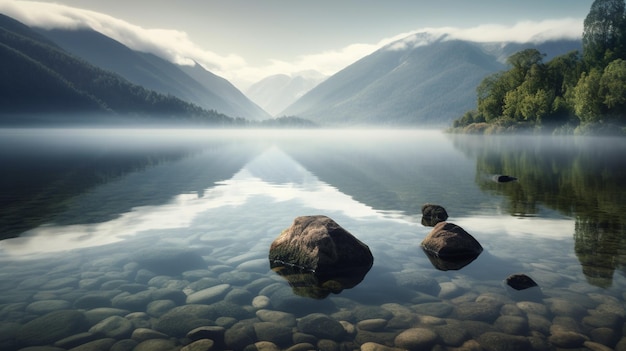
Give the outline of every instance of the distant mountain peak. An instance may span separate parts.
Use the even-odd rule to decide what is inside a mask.
[[[405,50],[409,50],[417,48],[423,46],[429,45],[439,41],[442,41],[449,37],[449,34],[443,33],[437,33],[426,31],[422,31],[417,33],[409,35],[401,39],[388,44],[382,47],[382,50],[395,51]]]
[[[580,50],[582,43],[576,39],[551,40],[539,43],[510,41],[486,42],[458,39],[458,36],[441,31],[425,31],[413,34],[387,45],[341,70],[312,89],[279,114],[301,117],[322,125],[400,125],[423,126],[446,126],[465,112],[474,108],[476,103],[476,88],[486,76],[505,69],[507,57],[516,52],[533,47],[546,54],[546,60],[573,50]]]
[[[283,74],[271,75],[252,85],[246,91],[246,95],[260,106],[271,114],[276,116],[288,106],[301,97],[328,77],[327,76],[315,70],[307,70],[289,74]]]

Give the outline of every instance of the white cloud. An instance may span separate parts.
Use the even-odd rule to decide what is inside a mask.
[[[207,69],[221,71],[236,70],[246,66],[245,60],[236,54],[220,55],[200,47],[191,41],[184,31],[169,29],[147,29],[110,16],[102,13],[51,3],[24,1],[1,1],[0,6],[0,11],[30,26],[48,29],[57,28],[71,29],[90,28],[112,38],[137,51],[153,53],[170,61],[180,64],[193,64],[194,60],[202,63]]]
[[[511,26],[486,24],[470,28],[442,27],[434,28],[424,28],[386,38],[374,43],[357,43],[340,48],[317,53],[304,54],[290,62],[278,59],[269,60],[265,65],[255,66],[249,65],[244,58],[236,54],[219,54],[203,48],[192,42],[185,31],[170,29],[147,29],[101,13],[57,4],[28,1],[0,1],[0,11],[31,26],[50,28],[92,28],[136,50],[153,53],[173,62],[181,64],[190,64],[195,60],[212,72],[229,80],[243,90],[248,86],[267,76],[275,74],[291,74],[308,70],[315,70],[327,75],[331,75],[380,48],[386,46],[390,49],[399,49],[427,44],[431,41],[442,38],[467,40],[483,42],[505,41],[526,42],[538,42],[556,38],[580,38],[583,28],[583,20],[573,18],[538,21],[523,21]]]
[[[487,24],[469,28],[443,27],[418,29],[409,33],[405,33],[405,37],[392,41],[387,47],[390,50],[395,50],[425,45],[434,41],[442,39],[447,40],[464,40],[478,42],[498,42],[539,43],[554,39],[580,39],[583,31],[583,19],[566,18],[564,19],[558,19],[538,21],[522,21],[510,26],[494,24]]]

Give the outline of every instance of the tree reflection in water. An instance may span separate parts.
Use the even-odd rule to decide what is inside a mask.
[[[626,140],[617,138],[587,137],[507,136],[479,137],[478,136],[453,136],[454,145],[476,160],[477,173],[476,181],[482,191],[506,196],[504,208],[513,216],[551,216],[545,208],[554,210],[575,220],[575,230],[573,234],[575,253],[582,266],[582,271],[590,284],[604,288],[611,287],[614,271],[619,268],[626,273],[626,220],[623,215],[626,210],[626,173]],[[517,182],[503,183],[492,182],[492,174],[508,174],[517,178]]]

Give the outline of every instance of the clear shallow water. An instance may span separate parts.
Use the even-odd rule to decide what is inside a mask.
[[[297,323],[288,328],[316,336],[308,342],[321,349],[332,347],[319,340],[332,339],[337,347],[358,348],[367,342],[407,348],[402,333],[416,328],[435,332],[435,339],[412,336],[420,349],[506,345],[540,349],[555,347],[623,347],[626,256],[625,227],[626,141],[620,139],[452,136],[432,131],[328,131],[2,130],[0,137],[0,156],[3,166],[0,228],[2,237],[16,237],[0,241],[0,344],[10,350],[32,345],[75,346],[72,342],[58,340],[92,330],[81,342],[143,340],[130,332],[143,327],[167,334],[174,348],[190,343],[184,334],[202,324],[223,326],[230,344],[220,348],[244,348],[250,341],[271,340],[283,350],[304,340],[282,337],[280,331],[255,333],[256,340],[234,337],[236,326],[261,322],[257,310],[281,311],[300,318],[317,311],[355,328],[337,337],[318,335]],[[370,247],[375,264],[357,286],[319,300],[301,296],[316,289],[299,289],[295,295],[287,281],[270,270],[267,258],[270,243],[299,215],[327,215]],[[428,202],[444,205],[450,216],[448,221],[458,224],[475,237],[486,249],[478,258],[460,270],[438,270],[419,247],[431,228],[421,225],[420,207]],[[88,319],[61,336],[27,337],[27,325],[57,310],[78,310]],[[513,273],[526,273],[538,283],[543,293],[541,300],[528,303],[509,295],[501,282]],[[174,309],[197,302],[215,309],[203,314],[202,322],[190,323],[184,333],[164,326]],[[111,314],[134,323],[131,331],[114,336],[91,329]],[[493,183],[492,174],[508,174],[520,178],[516,183]],[[192,294],[213,287],[216,296],[188,300]],[[158,310],[153,306],[167,300],[173,303]],[[238,306],[225,309],[220,302]]]

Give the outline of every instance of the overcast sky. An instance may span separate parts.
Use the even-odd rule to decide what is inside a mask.
[[[497,40],[525,40],[544,30],[556,36],[582,35],[582,23],[594,0],[389,0],[175,0],[46,0],[34,1],[0,0],[0,11],[28,24],[50,27],[88,25],[136,49],[160,53],[175,61],[184,62],[193,59],[203,64],[207,69],[230,80],[241,88],[268,75],[312,69],[331,74],[389,42],[425,28],[446,28],[461,37],[480,41]]]

